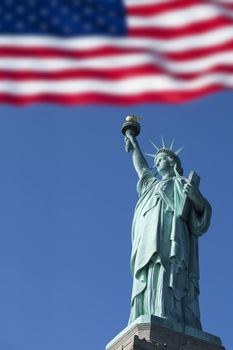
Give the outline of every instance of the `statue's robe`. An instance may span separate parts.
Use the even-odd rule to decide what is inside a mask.
[[[199,292],[198,242],[198,237],[208,230],[211,214],[211,208],[208,202],[204,198],[204,212],[200,214],[191,206],[187,223],[180,217],[183,197],[183,187],[185,183],[185,178],[178,176],[168,180],[158,180],[149,169],[145,169],[138,183],[137,187],[139,198],[135,211],[132,227],[132,244],[131,267],[133,282],[130,317],[129,322],[131,322],[141,315],[155,315],[201,329],[198,298]]]

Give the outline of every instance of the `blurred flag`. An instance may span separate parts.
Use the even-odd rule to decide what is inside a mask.
[[[187,101],[212,92],[233,87],[233,0],[48,0],[0,0],[0,102],[20,104],[36,102],[45,102],[70,104],[101,103],[123,104],[158,102],[177,103]]]

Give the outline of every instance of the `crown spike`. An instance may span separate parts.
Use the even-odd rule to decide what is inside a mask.
[[[169,149],[172,150],[173,150],[175,140],[174,137],[172,141]]]
[[[175,153],[177,156],[184,148],[184,146],[183,146],[179,148]]]
[[[159,148],[159,147],[150,140],[149,139],[150,142],[158,152]]]
[[[145,153],[144,154],[153,158],[155,158],[155,154]]]
[[[162,143],[162,147],[165,148],[166,148],[166,147],[163,136],[161,136]]]

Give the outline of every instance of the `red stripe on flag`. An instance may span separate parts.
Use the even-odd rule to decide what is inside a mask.
[[[112,70],[108,71],[104,69],[92,70],[91,69],[87,70],[81,69],[83,70],[65,70],[57,72],[48,72],[22,71],[13,72],[13,71],[0,71],[0,80],[8,80],[16,83],[24,81],[40,81],[44,80],[53,81],[69,80],[80,79],[80,81],[84,79],[98,79],[104,81],[116,81],[128,78],[136,77],[151,76],[162,75],[160,74],[167,75],[169,72],[169,77],[175,79],[182,81],[189,81],[199,77],[208,75],[211,73],[226,73],[233,74],[233,66],[225,65],[221,65],[217,64],[209,69],[203,69],[196,73],[175,73],[164,68],[150,64],[136,67],[125,68]]]
[[[213,56],[211,55],[232,51],[233,53],[233,40],[226,43],[210,47],[189,50],[178,52],[165,53],[163,54],[165,57],[175,61],[187,61],[195,59],[203,58],[207,56]]]
[[[211,3],[207,0],[187,0],[189,1],[181,0],[177,0],[175,1],[166,3],[152,4],[143,5],[137,6],[133,5],[129,5],[127,9],[127,14],[133,16],[145,16],[158,15],[163,13],[172,11],[185,9],[196,5],[210,4]]]
[[[171,12],[172,11],[176,11],[185,9],[190,8],[194,6],[201,5],[212,5],[220,9],[223,8],[230,10],[230,11],[233,10],[233,3],[229,3],[222,1],[217,2],[219,3],[209,0],[187,0],[189,1],[181,0],[174,0],[176,1],[166,3],[152,4],[139,5],[141,6],[129,5],[127,8],[127,14],[131,16],[147,16],[158,15]]]
[[[148,51],[144,49],[130,48],[121,48],[108,46],[104,46],[100,48],[96,49],[91,49],[79,50],[75,49],[71,50],[58,49],[42,47],[33,48],[21,47],[6,47],[2,46],[0,49],[0,57],[19,57],[46,58],[82,59],[86,59],[98,57],[106,57],[114,55],[121,55],[127,53],[138,53]]]
[[[127,48],[129,47],[121,48],[108,46],[97,49],[75,50],[65,50],[49,48],[37,47],[39,48],[31,48],[21,47],[17,48],[5,47],[0,47],[0,58],[4,57],[33,58],[44,58],[71,59],[76,58],[80,59],[114,56],[118,55],[122,57],[127,54],[135,54],[146,53],[155,57],[160,56],[171,59],[175,61],[186,61],[199,58],[205,57],[213,54],[225,52],[233,50],[233,40],[228,41],[228,42],[221,44],[203,48],[184,50],[177,52],[168,52],[156,49],[140,48]]]

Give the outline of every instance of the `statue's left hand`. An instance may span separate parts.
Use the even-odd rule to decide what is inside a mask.
[[[200,192],[198,188],[189,182],[187,181],[184,186],[183,190],[184,192],[193,203],[196,208],[200,211],[203,211],[204,207],[204,201],[203,197]]]

